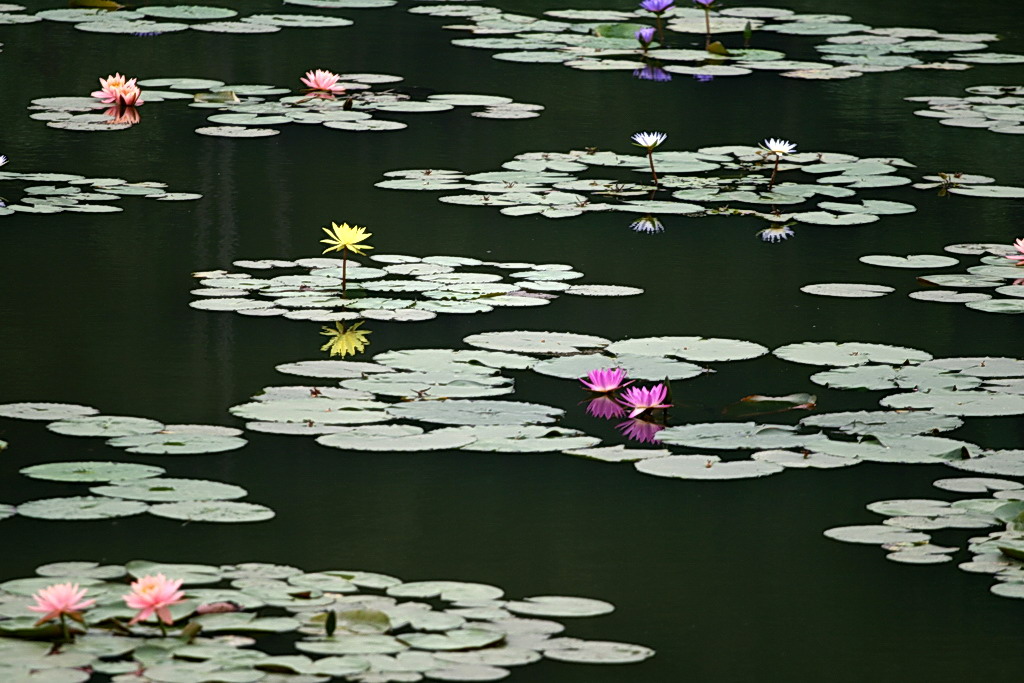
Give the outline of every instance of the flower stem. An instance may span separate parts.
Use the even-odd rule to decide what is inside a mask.
[[[162,636],[165,637],[167,636],[167,630],[165,625],[163,619],[158,617],[157,622],[161,631]]]
[[[664,47],[664,41],[662,25],[662,18],[661,13],[656,13],[656,25],[659,43]]]
[[[772,190],[774,186],[779,165],[780,161],[780,155],[776,154],[775,157],[775,161],[773,169],[768,188],[768,192]]]
[[[710,9],[707,7],[704,8],[705,13],[706,35],[706,42],[705,47],[707,50],[710,46],[711,41],[710,18]]]
[[[653,178],[655,185],[659,184],[658,178],[656,174],[655,168],[653,160],[653,149],[648,149],[648,157]]]
[[[71,641],[69,629],[66,620],[65,614],[61,613],[60,616],[61,626],[63,641],[66,643],[70,643]]]

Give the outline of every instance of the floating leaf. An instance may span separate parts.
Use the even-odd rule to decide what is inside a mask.
[[[608,345],[610,341],[600,337],[562,332],[509,331],[511,332],[490,332],[467,336],[463,341],[472,346],[491,350],[554,356],[596,351]]]
[[[154,505],[149,508],[149,512],[156,516],[185,521],[194,522],[237,523],[263,521],[271,519],[276,515],[270,508],[258,504],[230,501],[187,501]]]
[[[18,511],[22,516],[40,519],[61,520],[92,520],[131,516],[143,513],[150,507],[141,502],[91,496],[44,499],[26,502],[18,506]]]
[[[871,298],[883,296],[896,290],[891,287],[873,284],[847,283],[825,283],[801,286],[800,292],[822,296],[849,298]]]
[[[97,415],[76,417],[53,422],[47,425],[47,429],[60,434],[74,436],[94,436],[111,437],[152,434],[163,429],[163,424],[147,418]]]
[[[29,402],[25,403],[18,403],[0,404],[0,417],[34,420],[50,421],[63,420],[71,418],[82,417],[99,414],[98,410],[90,406],[54,403],[38,403]]]
[[[459,425],[516,425],[549,423],[554,421],[565,412],[551,406],[522,402],[509,401],[465,400],[453,399],[442,401],[417,401],[392,405],[387,412],[393,417],[433,423]]]
[[[164,474],[165,470],[159,467],[134,463],[90,461],[86,462],[64,462],[39,464],[23,468],[19,472],[27,477],[45,480],[75,482],[107,482],[146,479]]]
[[[119,498],[155,502],[226,500],[244,497],[248,492],[240,487],[220,482],[195,479],[148,478],[141,481],[121,482],[104,486],[94,486],[89,490],[94,494]]]
[[[857,342],[802,342],[783,346],[774,350],[773,354],[782,359],[798,363],[839,367],[844,366],[860,365],[871,362],[898,365],[928,361],[933,357],[926,352],[910,348]]]
[[[718,480],[762,477],[782,472],[784,468],[771,462],[750,460],[734,461],[722,461],[715,455],[674,455],[668,457],[644,459],[636,462],[634,466],[640,472],[656,476],[685,479]],[[663,430],[659,435],[669,430]]]

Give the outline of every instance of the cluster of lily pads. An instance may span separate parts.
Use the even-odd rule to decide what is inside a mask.
[[[974,557],[958,566],[965,571],[992,575],[997,582],[990,588],[993,594],[1004,597],[1024,598],[1024,484],[1012,480],[984,477],[965,477],[936,480],[934,484],[937,488],[958,493],[991,494],[989,498],[971,498],[954,501],[927,499],[905,499],[878,501],[868,505],[867,509],[886,518],[882,524],[838,527],[824,531],[826,537],[845,542],[879,545],[887,552],[886,559],[911,564],[936,564],[949,562],[960,548],[932,544],[930,534],[924,532],[952,529],[982,529],[996,527],[1002,528],[985,536],[971,539],[968,548]]]
[[[971,64],[1024,64],[1024,55],[988,52],[989,43],[999,39],[995,34],[943,33],[930,28],[874,27],[854,22],[850,16],[829,14],[799,14],[784,8],[734,7],[711,12],[710,29],[712,35],[767,32],[826,39],[814,46],[822,60],[790,59],[782,51],[750,48],[746,43],[710,51],[694,47],[691,36],[705,37],[705,9],[697,7],[672,7],[663,12],[666,39],[661,45],[642,47],[635,35],[637,31],[650,27],[651,14],[640,7],[634,10],[550,10],[541,17],[505,12],[489,5],[416,5],[410,12],[461,21],[444,27],[472,33],[480,37],[453,39],[453,45],[498,51],[493,58],[512,62],[555,63],[582,70],[629,70],[638,78],[659,81],[671,80],[673,73],[703,78],[746,75],[761,71],[775,72],[787,77],[807,79],[847,79],[873,72],[893,71],[905,68],[953,70],[969,69]]]
[[[86,213],[110,213],[123,211],[122,207],[112,204],[127,196],[145,197],[162,201],[179,201],[200,199],[202,194],[167,191],[167,184],[152,181],[130,182],[121,178],[88,178],[80,175],[60,173],[0,171],[0,181],[19,181],[31,183],[49,183],[44,185],[31,185],[24,188],[24,195],[15,204],[10,197],[0,197],[0,216],[16,213],[56,213],[63,212]]]
[[[547,304],[560,294],[587,296],[625,296],[642,294],[643,289],[617,285],[571,284],[584,275],[566,264],[540,264],[520,262],[495,262],[466,257],[375,254],[362,264],[351,258],[345,273],[348,283],[346,294],[342,294],[342,259],[326,257],[305,258],[292,261],[279,260],[235,261],[234,266],[251,270],[289,269],[291,273],[263,278],[246,272],[208,271],[195,273],[203,287],[192,291],[201,298],[191,301],[190,306],[204,310],[229,311],[258,316],[280,316],[291,319],[330,322],[363,319],[409,322],[433,319],[440,313],[472,314],[489,312],[498,307],[538,306]]]
[[[239,138],[269,137],[281,132],[275,127],[290,123],[319,124],[327,128],[351,131],[385,131],[407,128],[406,123],[373,117],[374,113],[413,113],[447,111],[459,107],[480,107],[471,116],[496,119],[517,119],[537,117],[544,106],[514,102],[511,98],[496,95],[434,94],[416,102],[407,94],[388,89],[372,90],[374,85],[398,83],[403,77],[385,74],[353,73],[341,75],[337,87],[348,93],[337,97],[318,94],[294,94],[292,89],[260,84],[229,84],[213,79],[183,78],[158,78],[139,81],[147,104],[169,100],[188,100],[191,107],[217,110],[207,118],[211,125],[197,128],[196,133],[211,136]],[[31,118],[44,121],[51,127],[79,131],[94,132],[124,130],[139,122],[140,114],[132,107],[129,115],[92,97],[59,96],[34,99],[29,107]],[[267,98],[285,95],[275,100]]]
[[[79,0],[79,7],[46,9],[30,14],[24,13],[25,6],[13,4],[0,4],[0,25],[33,23],[45,20],[71,24],[78,30],[93,33],[151,36],[190,30],[213,33],[240,34],[261,34],[274,33],[284,28],[334,28],[350,26],[354,21],[342,17],[316,14],[280,13],[268,14],[262,13],[239,17],[237,11],[226,7],[199,5],[154,5],[129,8],[104,0]],[[374,8],[392,6],[394,0],[288,0],[288,4],[327,8]]]
[[[249,494],[243,487],[216,481],[164,477],[165,468],[132,462],[74,461],[37,464],[21,469],[22,474],[33,479],[90,484],[89,495],[32,500],[18,505],[0,505],[0,519],[17,515],[46,520],[91,520],[131,516],[147,512],[160,517],[196,522],[242,522],[263,521],[274,517],[274,512],[266,506],[236,500]],[[45,421],[49,430],[63,435],[107,438],[106,444],[134,454],[157,455],[187,455],[225,452],[243,447],[247,443],[239,429],[212,425],[167,425],[147,418],[102,415],[93,407],[70,404],[22,402],[0,405],[0,417]]]
[[[804,152],[787,155],[779,166],[779,181],[768,191],[774,156],[755,146],[716,146],[697,150],[652,152],[651,157],[591,149],[560,152],[525,152],[502,164],[503,170],[468,174],[454,170],[425,169],[387,172],[377,188],[448,192],[439,201],[453,204],[496,207],[505,215],[540,215],[551,218],[571,217],[594,211],[618,211],[652,214],[717,215],[754,215],[779,224],[791,221],[831,226],[852,226],[878,221],[880,215],[914,212],[917,208],[907,203],[868,199],[858,203],[833,201],[857,196],[859,190],[910,185],[913,180],[896,174],[899,169],[914,167],[909,161],[896,158],[863,158],[836,152]],[[646,179],[584,178],[586,171],[619,169],[647,175],[651,158],[656,166],[660,182],[654,186]],[[790,207],[811,201],[818,202],[815,210],[782,212],[778,206]],[[812,182],[786,181],[796,170],[814,177]],[[736,204],[760,207],[753,209],[734,208]]]
[[[1012,134],[1024,134],[1024,86],[1006,85],[985,85],[965,88],[970,95],[966,97],[936,96],[917,96],[903,98],[908,101],[926,103],[928,108],[913,112],[919,116],[937,118],[942,125],[958,127],[986,129],[995,133]]]
[[[374,683],[423,680],[471,681],[498,680],[509,676],[509,669],[547,659],[569,663],[622,664],[641,662],[655,653],[642,645],[564,637],[565,625],[552,619],[591,617],[610,613],[615,607],[601,600],[566,596],[540,596],[508,600],[499,586],[456,581],[403,581],[390,575],[354,570],[330,570],[308,573],[291,566],[255,563],[221,566],[134,561],[121,566],[82,562],[59,562],[38,567],[37,576],[0,583],[0,676],[6,681],[38,680],[50,683],[83,683],[96,674],[118,683],[293,683],[340,680]],[[136,612],[121,600],[129,579],[157,574],[182,581],[185,601],[170,605],[171,633],[165,636],[151,626],[126,624]],[[56,624],[37,625],[29,597],[42,588],[63,583],[78,584],[96,604],[80,613],[87,626],[71,624],[73,639],[63,644]],[[282,639],[295,650],[282,655]]]
[[[945,251],[956,254],[981,256],[981,264],[969,267],[966,273],[930,273],[916,276],[916,282],[933,287],[912,292],[908,296],[919,300],[950,303],[961,303],[972,309],[992,313],[1015,314],[1024,313],[1024,269],[1009,260],[1016,253],[1011,246],[993,243],[959,243],[946,246]],[[859,257],[861,262],[875,266],[905,269],[929,269],[946,268],[959,264],[958,259],[949,256],[933,254],[892,255],[876,254]],[[842,297],[880,297],[895,291],[892,286],[858,283],[822,283],[803,286],[800,291],[813,294]],[[1005,297],[999,298],[987,293],[957,290],[992,289]]]
[[[896,390],[879,401],[886,410],[813,414],[795,426],[732,421],[665,426],[670,419],[646,431],[642,425],[623,430],[628,438],[688,449],[684,454],[662,449],[628,449],[574,429],[555,426],[565,411],[555,406],[492,398],[514,393],[514,382],[502,370],[529,370],[542,375],[573,379],[603,368],[622,368],[634,379],[679,381],[703,376],[712,370],[696,363],[739,361],[763,356],[769,349],[749,341],[693,337],[658,337],[612,341],[596,336],[557,332],[514,331],[476,334],[463,340],[474,349],[417,349],[385,352],[366,362],[335,360],[300,361],[277,366],[282,373],[338,381],[341,387],[296,387],[290,397],[269,388],[258,400],[230,408],[231,413],[248,420],[247,429],[272,433],[317,436],[322,445],[358,451],[413,451],[455,449],[485,452],[559,452],[613,462],[634,461],[636,469],[647,474],[684,479],[733,479],[777,474],[790,467],[835,468],[870,462],[942,464],[963,470],[1008,476],[1024,475],[1024,451],[993,451],[959,440],[934,435],[961,427],[965,416],[1024,415],[1024,360],[1005,358],[933,358],[927,351],[869,343],[806,342],[779,347],[772,354],[787,361],[831,368],[812,375],[811,381],[836,389]],[[801,394],[799,399],[781,401],[803,409],[814,409],[814,397]],[[724,451],[752,451],[750,458],[725,458]],[[687,389],[673,385],[676,404]]]

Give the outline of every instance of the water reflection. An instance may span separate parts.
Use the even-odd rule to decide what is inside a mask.
[[[329,326],[322,326],[320,334],[330,338],[319,350],[328,352],[331,357],[338,356],[345,357],[361,353],[368,347],[370,343],[366,336],[372,333],[368,330],[360,329],[364,322],[360,321],[346,327],[343,323],[337,322],[333,328]]]
[[[599,419],[609,419],[622,417],[626,412],[626,408],[615,399],[606,395],[601,395],[593,398],[586,402],[586,409],[588,414]]]
[[[663,422],[655,421],[650,419],[633,418],[615,426],[628,438],[643,443],[656,443],[655,435],[667,427]]]
[[[652,234],[655,233],[660,233],[664,231],[664,226],[658,218],[652,215],[648,215],[640,218],[630,224],[630,228],[635,231]]]
[[[638,79],[659,82],[667,82],[672,80],[672,75],[656,63],[652,62],[643,67],[636,69],[632,72],[633,77]]]
[[[761,230],[756,233],[763,241],[775,243],[786,239],[796,233],[788,226],[791,224],[785,224],[767,227]]]
[[[105,110],[104,115],[110,117],[110,124],[121,124],[134,125],[140,123],[140,115],[136,106],[115,105]]]

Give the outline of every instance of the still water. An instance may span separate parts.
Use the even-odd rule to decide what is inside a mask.
[[[914,115],[908,95],[960,95],[967,85],[1024,83],[1020,66],[982,66],[959,72],[907,70],[833,82],[787,80],[770,73],[701,83],[682,76],[669,83],[637,82],[626,72],[579,72],[555,65],[500,63],[487,51],[452,47],[442,19],[406,14],[405,2],[388,10],[345,10],[354,26],[250,36],[184,33],[150,37],[92,35],[52,22],[2,27],[2,143],[12,169],[164,181],[174,190],[205,195],[191,204],[126,198],[124,213],[3,216],[0,321],[0,401],[57,401],[94,405],[107,414],[141,415],[168,422],[242,425],[226,411],[265,386],[296,383],[273,370],[276,364],[320,357],[319,323],[191,310],[192,271],[225,268],[235,259],[298,258],[319,253],[320,226],[343,221],[369,227],[379,253],[463,255],[494,260],[567,263],[597,281],[643,287],[645,296],[619,299],[561,298],[549,306],[407,324],[373,322],[370,352],[423,347],[459,348],[463,336],[488,330],[568,330],[612,338],[683,334],[747,339],[772,347],[805,340],[852,340],[914,346],[938,355],[1020,355],[1020,319],[907,299],[915,285],[903,271],[871,268],[856,261],[863,254],[937,253],[952,242],[1010,242],[1022,234],[1024,202],[914,195],[918,211],[850,229],[799,225],[793,238],[775,245],[760,241],[758,219],[663,217],[666,232],[650,236],[630,231],[631,214],[612,212],[555,220],[438,203],[435,193],[394,192],[373,187],[388,170],[418,168],[494,169],[517,153],[597,147],[630,154],[629,135],[642,129],[667,132],[666,150],[755,143],[768,136],[796,141],[802,149],[907,158],[917,174],[954,171],[988,174],[1007,186],[1023,184],[1019,138],[944,126]],[[182,524],[146,516],[106,522],[46,522],[15,517],[2,523],[1,578],[26,576],[39,564],[68,558],[120,563],[135,558],[216,564],[252,561],[384,572],[409,580],[441,578],[494,583],[514,596],[564,594],[598,597],[618,606],[612,615],[569,623],[571,635],[642,643],[658,650],[656,658],[629,667],[599,667],[543,662],[512,673],[516,681],[896,681],[1015,680],[1024,660],[1019,644],[1020,604],[988,594],[989,577],[963,573],[952,564],[918,567],[885,562],[876,548],[834,543],[820,534],[829,527],[878,521],[863,505],[886,498],[942,497],[929,483],[952,472],[942,467],[875,465],[723,483],[666,480],[640,475],[630,467],[549,454],[361,454],[325,449],[301,438],[250,433],[248,447],[226,454],[177,458],[131,456],[191,476],[234,482],[279,514],[270,522],[248,525]],[[540,118],[518,121],[478,119],[461,110],[393,117],[411,124],[401,132],[357,133],[293,125],[264,140],[225,140],[194,135],[204,112],[171,102],[142,107],[143,123],[119,133],[87,134],[51,129],[27,116],[31,98],[88,93],[108,72],[298,86],[298,76],[311,68],[400,74],[418,92],[488,93],[546,106]],[[998,52],[1024,52],[1024,7],[1013,1],[763,0],[760,5],[849,14],[861,23],[1002,34]],[[676,386],[676,398],[714,409],[748,394],[818,393],[819,410],[873,409],[880,393],[830,391],[808,382],[814,369],[767,356]],[[24,479],[17,469],[40,461],[116,459],[120,453],[96,440],[61,437],[36,424],[5,420],[0,502],[79,494],[80,488]],[[567,408],[566,426],[593,430],[571,382],[518,372],[516,398]],[[1022,448],[1024,427],[1017,417],[975,418],[953,436],[994,448]],[[897,287],[882,299],[830,299],[801,294],[804,283],[866,281]],[[273,0],[220,1],[250,13],[283,11]],[[496,0],[490,4],[528,13],[556,7],[536,0]],[[580,0],[574,8],[630,9],[632,2]],[[971,532],[944,532],[934,542],[961,546]]]

